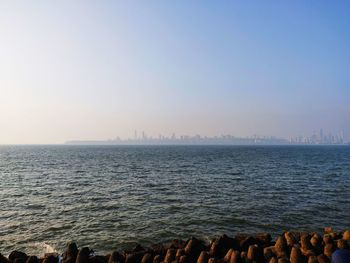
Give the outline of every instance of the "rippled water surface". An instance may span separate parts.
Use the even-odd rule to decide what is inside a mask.
[[[193,235],[206,240],[220,234],[233,235],[238,232],[256,232],[267,231],[273,234],[281,233],[284,229],[313,230],[319,231],[325,226],[331,225],[338,229],[350,228],[350,147],[318,146],[313,147],[291,146],[100,146],[0,146],[0,252],[6,254],[16,248],[31,253],[40,253],[45,246],[51,246],[61,252],[67,241],[74,240],[79,246],[88,245],[100,253],[131,247],[137,242],[147,245],[176,238],[186,239]]]

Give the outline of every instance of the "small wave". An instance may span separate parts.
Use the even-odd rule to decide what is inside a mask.
[[[33,246],[33,250],[38,252],[38,256],[39,255],[43,257],[46,253],[58,253],[58,251],[52,246],[44,242],[36,242],[31,246]]]

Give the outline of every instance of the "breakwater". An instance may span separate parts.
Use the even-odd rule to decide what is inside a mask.
[[[324,229],[323,235],[313,232],[285,232],[272,241],[271,235],[267,233],[252,235],[238,234],[233,237],[223,235],[214,239],[208,244],[203,241],[193,237],[186,241],[177,239],[167,244],[156,244],[146,248],[139,243],[133,250],[116,251],[106,255],[96,255],[92,249],[88,247],[83,247],[79,249],[75,243],[69,243],[65,251],[62,255],[55,253],[48,253],[41,258],[18,251],[12,251],[8,257],[6,257],[0,254],[0,263],[261,263],[330,263],[332,260],[332,256],[335,251],[345,253],[350,255],[350,231],[346,230],[341,232],[335,232],[329,227]]]

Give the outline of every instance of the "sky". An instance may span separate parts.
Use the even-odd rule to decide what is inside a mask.
[[[342,130],[350,139],[350,1],[189,1],[88,1],[16,1],[0,1],[0,144],[50,144],[63,143],[68,140],[92,140],[133,137],[135,130],[144,131],[149,135],[190,135],[199,134],[209,136],[228,134],[239,136],[266,135],[285,137],[300,135],[310,135],[322,128],[326,132],[336,133]]]

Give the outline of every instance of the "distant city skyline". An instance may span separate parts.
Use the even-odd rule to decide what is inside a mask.
[[[256,134],[269,134],[283,138],[306,137],[315,132],[315,127],[320,127],[333,133],[343,130],[346,139],[350,133],[350,21],[349,17],[350,1],[209,1],[137,1],[0,1],[0,144],[59,144],[74,138],[83,140],[112,138],[117,134],[122,138],[127,138],[136,129],[140,131],[144,129],[149,134],[202,134],[211,137],[222,134],[234,134],[240,138]]]
[[[137,130],[134,131],[134,137],[122,138],[118,136],[112,139],[100,140],[70,140],[65,143],[68,144],[117,144],[115,145],[124,144],[185,144],[229,144],[227,145],[234,144],[242,145],[249,144],[280,144],[325,145],[335,145],[350,144],[350,140],[345,139],[343,130],[338,132],[339,133],[334,134],[330,132],[324,132],[321,127],[318,134],[316,133],[306,136],[300,135],[288,138],[277,137],[272,135],[268,136],[255,135],[242,137],[229,134],[225,134],[214,136],[207,136],[199,134],[191,135],[177,135],[173,133],[169,136],[160,134],[157,136],[148,135],[143,129],[139,134]]]

